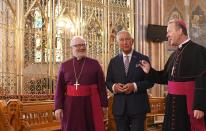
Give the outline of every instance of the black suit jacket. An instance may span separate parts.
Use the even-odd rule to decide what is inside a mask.
[[[123,113],[127,112],[128,114],[132,114],[145,113],[150,111],[150,108],[148,100],[147,89],[152,87],[154,83],[150,83],[147,79],[146,81],[146,75],[142,69],[138,65],[140,60],[145,60],[149,61],[148,57],[139,53],[135,51],[134,50],[130,61],[127,77],[125,72],[123,58],[123,54],[120,54],[115,57],[111,59],[108,67],[106,81],[107,88],[112,92],[113,92],[112,87],[115,83],[120,83],[124,84],[131,83],[136,83],[138,90],[137,92],[133,92],[129,94],[120,93],[116,94],[114,94],[113,103],[113,114],[116,115],[123,115]]]

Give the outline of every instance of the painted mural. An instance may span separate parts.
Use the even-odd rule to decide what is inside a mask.
[[[190,32],[189,30],[190,37],[191,39],[199,44],[204,46],[205,48],[206,46],[206,16],[204,10],[200,8],[202,7],[198,6],[192,11],[192,14],[190,20]]]

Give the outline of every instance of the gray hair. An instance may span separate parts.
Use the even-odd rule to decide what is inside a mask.
[[[117,42],[119,42],[119,35],[122,33],[127,33],[131,39],[132,37],[129,31],[125,30],[121,30],[117,33],[116,38]]]
[[[72,46],[76,45],[77,40],[81,41],[82,43],[86,44],[86,43],[85,39],[81,36],[75,36],[71,39],[70,44],[71,48]]]

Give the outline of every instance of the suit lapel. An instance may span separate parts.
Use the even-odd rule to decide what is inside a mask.
[[[127,77],[128,77],[134,73],[131,72],[134,72],[134,68],[135,70],[137,55],[136,57],[134,50],[130,61],[128,73]]]

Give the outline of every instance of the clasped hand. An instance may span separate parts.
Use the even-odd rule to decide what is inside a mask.
[[[124,85],[125,84],[118,83],[114,85],[116,86],[114,88],[116,93],[123,93],[128,94],[134,91],[134,84],[132,83],[128,83]]]

